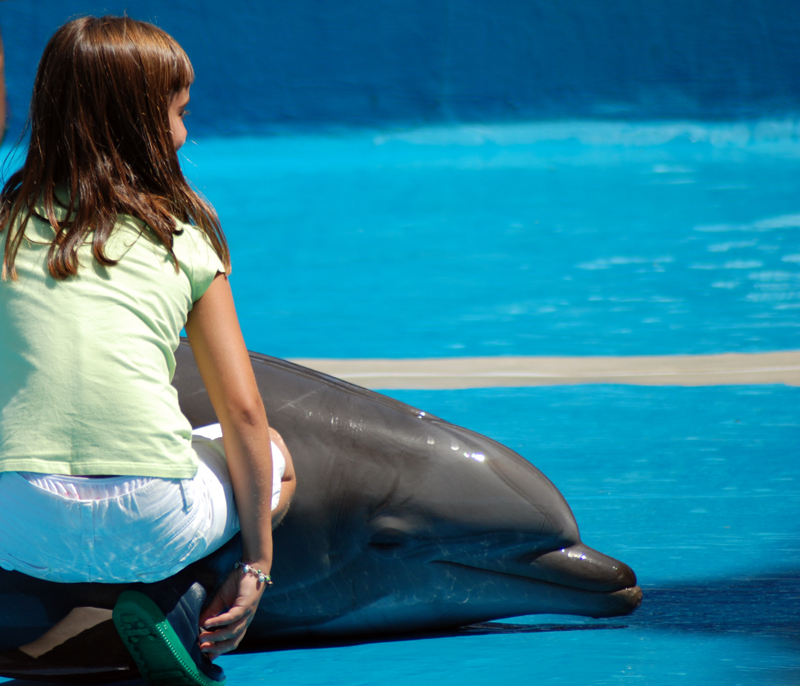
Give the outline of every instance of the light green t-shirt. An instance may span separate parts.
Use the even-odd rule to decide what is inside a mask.
[[[55,233],[47,222],[33,216],[27,223],[15,264],[19,279],[0,281],[0,471],[25,471],[74,475],[131,475],[186,479],[196,474],[197,458],[191,447],[191,425],[179,409],[177,394],[171,383],[175,368],[174,352],[189,311],[224,267],[202,231],[179,222],[182,233],[174,237],[174,251],[181,268],[176,272],[172,258],[140,221],[122,216],[107,244],[106,254],[120,262],[105,269],[94,260],[89,243],[79,249],[80,267],[77,276],[55,281],[46,270],[47,251]]]

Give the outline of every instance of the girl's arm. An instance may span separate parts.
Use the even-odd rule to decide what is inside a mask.
[[[239,325],[229,284],[225,275],[220,274],[192,308],[185,327],[197,364],[223,432],[223,442],[239,516],[243,541],[243,561],[268,574],[272,563],[272,532],[271,519],[272,463],[269,428],[264,408]],[[255,614],[264,586],[254,575],[235,570],[231,573],[200,618],[204,631],[200,636],[201,649],[212,658],[236,648]]]

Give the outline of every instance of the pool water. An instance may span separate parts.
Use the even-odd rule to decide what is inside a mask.
[[[184,169],[219,210],[234,257],[233,288],[249,348],[281,357],[417,357],[507,355],[608,355],[755,352],[800,348],[800,139],[791,121],[733,125],[577,123],[444,128],[391,133],[362,132],[323,137],[205,140],[184,148]],[[781,386],[660,387],[598,386],[390,392],[396,398],[502,441],[536,464],[568,498],[587,544],[631,564],[645,593],[644,605],[631,617],[603,620],[548,616],[513,618],[441,636],[221,657],[230,684],[360,685],[603,684],[795,684],[800,682],[800,440],[800,389]]]
[[[800,339],[800,143],[794,124],[764,122],[747,125],[570,123],[442,128],[391,134],[370,132],[328,137],[204,140],[183,149],[186,172],[218,208],[234,254],[234,286],[249,346],[281,357],[419,357],[505,355],[611,355],[750,352],[796,348]]]

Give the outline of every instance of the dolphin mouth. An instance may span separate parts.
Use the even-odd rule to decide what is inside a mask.
[[[591,548],[581,543],[542,554],[524,555],[518,560],[518,565],[524,565],[527,571],[526,576],[564,586],[595,592],[614,592],[637,586],[637,579],[633,570],[626,564]]]
[[[478,561],[460,562],[448,560],[437,560],[437,562],[547,585],[557,592],[563,593],[569,607],[573,604],[568,601],[569,597],[580,597],[587,601],[586,612],[576,612],[571,608],[568,613],[585,614],[592,617],[617,616],[630,613],[641,604],[643,594],[637,583],[636,575],[628,565],[580,543],[544,553],[526,553],[500,563],[482,563]]]

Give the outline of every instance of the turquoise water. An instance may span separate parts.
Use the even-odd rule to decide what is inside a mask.
[[[185,170],[219,209],[234,254],[234,290],[249,348],[284,357],[411,357],[524,354],[609,355],[763,351],[800,348],[800,140],[793,122],[743,125],[573,124],[462,128],[301,138],[204,140],[185,148]],[[796,684],[800,679],[800,487],[798,389],[776,386],[690,388],[588,387],[393,392],[401,400],[498,439],[531,460],[561,489],[574,510],[585,543],[628,562],[638,573],[646,601],[632,617],[609,620],[526,616],[445,636],[222,657],[230,684],[273,683],[350,685],[417,683],[462,686],[496,683],[613,684],[625,679],[644,684]]]
[[[411,357],[505,355],[608,355],[749,352],[797,348],[800,337],[800,143],[793,123],[764,122],[746,125],[568,123],[422,130],[395,134],[363,133],[338,137],[208,140],[184,147],[184,168],[218,208],[234,252],[234,285],[247,339],[252,348],[284,357]]]

